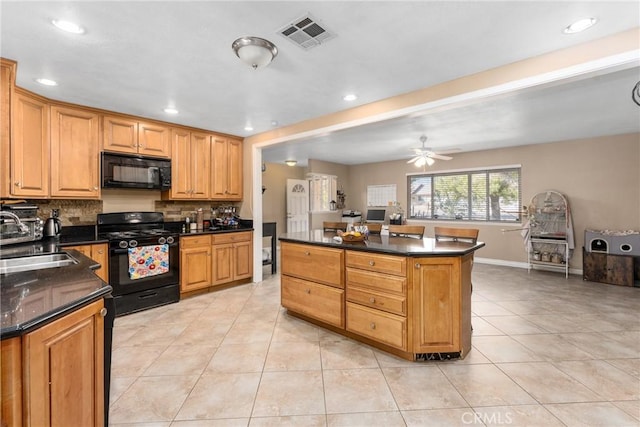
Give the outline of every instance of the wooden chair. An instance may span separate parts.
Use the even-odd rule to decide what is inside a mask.
[[[345,231],[347,230],[347,223],[345,222],[332,222],[324,221],[323,224],[323,231],[336,231],[340,230]]]
[[[460,228],[438,227],[434,227],[434,232],[436,241],[458,241],[472,243],[476,243],[478,238],[479,230],[477,229]]]
[[[378,223],[365,223],[365,224],[367,227],[370,234],[381,234],[382,224]]]
[[[395,225],[391,224],[393,225],[389,225],[389,236],[410,237],[422,239],[424,234],[425,227],[416,225]]]

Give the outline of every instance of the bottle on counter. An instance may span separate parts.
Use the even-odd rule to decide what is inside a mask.
[[[202,230],[203,228],[203,212],[202,208],[199,208],[196,212],[196,223],[197,227],[195,227],[199,230]]]

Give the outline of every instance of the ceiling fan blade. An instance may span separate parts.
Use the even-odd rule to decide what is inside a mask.
[[[431,152],[430,154],[429,152],[429,157],[436,159],[445,160],[450,160],[453,158],[451,157],[438,154]]]

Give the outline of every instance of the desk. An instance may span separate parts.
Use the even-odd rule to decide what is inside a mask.
[[[263,224],[263,237],[271,237],[271,259],[263,261],[263,265],[267,265],[271,264],[271,270],[272,274],[275,274],[277,269],[276,260],[277,256],[276,249],[276,222],[267,222]]]

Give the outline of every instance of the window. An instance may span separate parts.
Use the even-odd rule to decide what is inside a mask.
[[[444,173],[412,175],[408,176],[409,200],[409,218],[414,219],[460,220],[475,221],[508,222],[521,222],[520,166],[496,169],[460,171]]]
[[[337,176],[318,174],[308,174],[307,179],[309,180],[310,196],[310,211],[314,212],[331,211],[331,201],[336,201],[337,195]]]

